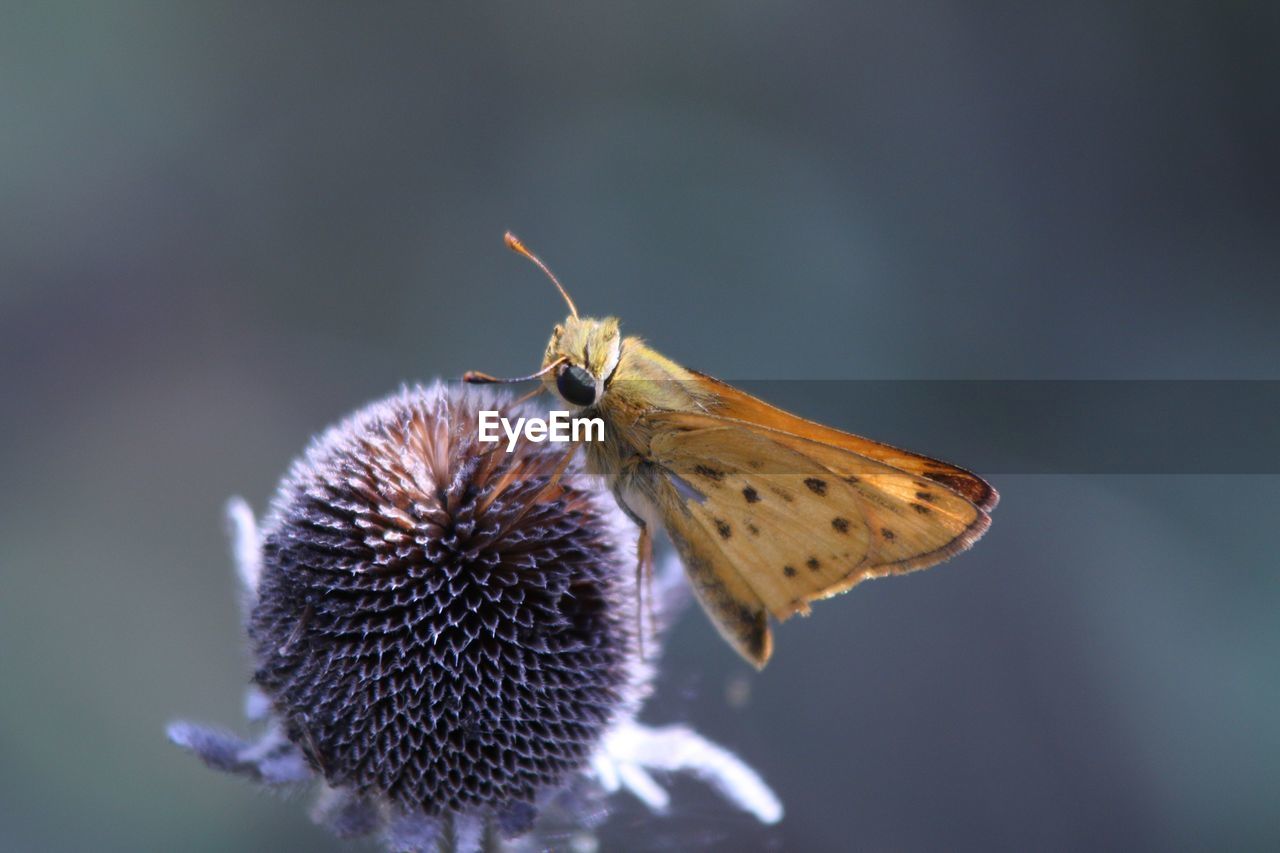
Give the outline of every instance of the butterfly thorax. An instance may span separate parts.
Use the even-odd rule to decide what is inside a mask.
[[[608,366],[610,358],[597,358],[596,352],[607,352],[610,331],[617,331],[616,319],[575,321],[571,319],[553,337],[548,349],[548,359],[567,358],[569,364],[581,365],[599,379],[602,391],[593,405],[580,409],[581,415],[604,420],[604,440],[585,444],[588,471],[605,477],[611,489],[633,513],[653,522],[652,508],[662,484],[655,481],[657,471],[649,464],[649,448],[654,429],[649,417],[660,412],[706,412],[715,404],[696,375],[648,347],[639,337],[630,336],[619,342],[616,363],[604,377],[595,371]]]

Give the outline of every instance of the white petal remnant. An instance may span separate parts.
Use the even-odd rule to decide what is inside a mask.
[[[261,546],[254,516],[250,506],[243,498],[236,496],[229,500],[226,507],[226,513],[232,540],[232,553],[238,576],[245,594],[255,598],[261,574]]]
[[[759,775],[730,751],[706,739],[684,726],[651,728],[630,720],[617,726],[606,736],[601,748],[593,758],[593,768],[602,787],[611,792],[625,788],[655,812],[665,812],[670,798],[647,771],[680,772],[692,774],[713,787],[728,800],[766,824],[777,823],[783,816],[783,805]]]

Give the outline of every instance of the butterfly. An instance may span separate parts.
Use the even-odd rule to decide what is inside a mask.
[[[846,591],[864,580],[926,568],[967,549],[987,531],[999,493],[982,478],[954,465],[815,423],[772,406],[721,381],[674,363],[634,336],[623,337],[618,318],[583,318],[552,271],[509,232],[507,246],[532,261],[551,279],[569,307],[570,315],[554,328],[538,373],[506,381],[474,371],[463,377],[471,383],[536,380],[583,416],[603,419],[604,439],[584,443],[588,471],[605,477],[620,507],[639,527],[638,574],[651,562],[653,531],[661,526],[676,548],[698,600],[725,640],[746,660],[761,669],[773,653],[769,616],[781,622],[798,613],[808,614],[811,603]]]

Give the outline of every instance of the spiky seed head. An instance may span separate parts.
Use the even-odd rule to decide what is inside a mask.
[[[619,715],[633,712],[643,678],[637,647],[631,528],[608,495],[573,463],[551,491],[545,488],[568,445],[520,443],[513,452],[477,440],[478,411],[496,409],[512,419],[537,413],[486,390],[414,387],[363,409],[315,440],[284,480],[262,531],[261,574],[248,628],[256,660],[255,677],[292,740],[331,787],[429,817],[461,815],[493,821],[511,835],[531,825],[540,797],[559,788],[587,762],[603,733]]]

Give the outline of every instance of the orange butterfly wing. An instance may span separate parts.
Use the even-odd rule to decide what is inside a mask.
[[[699,599],[725,638],[748,660],[762,667],[772,650],[765,614],[780,620],[808,611],[810,602],[846,591],[860,581],[931,566],[972,545],[990,526],[987,510],[999,500],[994,489],[975,475],[955,466],[815,424],[770,406],[709,377],[713,387],[698,389],[704,411],[653,410],[640,418],[650,438],[647,457],[668,479],[658,491],[664,526],[681,553]]]
[[[990,484],[971,472],[945,462],[819,424],[777,408],[708,375],[685,369],[708,387],[700,389],[700,397],[709,394],[715,401],[711,413],[723,417],[744,421],[814,442],[839,448],[864,457],[882,462],[894,468],[924,477],[951,490],[983,511],[991,511],[999,502],[999,494]]]

